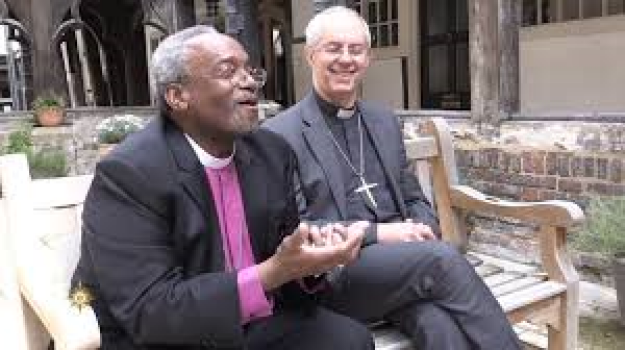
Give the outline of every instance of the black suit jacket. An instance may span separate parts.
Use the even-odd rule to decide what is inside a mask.
[[[296,178],[298,189],[298,206],[302,219],[311,221],[320,220],[346,220],[346,195],[339,163],[341,160],[337,157],[334,145],[328,136],[329,130],[313,93],[309,93],[305,98],[292,107],[265,122],[262,126],[284,137],[296,153],[299,172]],[[365,128],[369,131],[384,172],[390,184],[390,191],[403,219],[411,218],[418,222],[422,222],[430,226],[440,235],[437,218],[430,204],[424,195],[416,178],[409,168],[399,121],[391,111],[367,102],[360,102],[359,106]]]
[[[93,305],[103,334],[105,349],[191,349],[207,347],[240,347],[243,341],[236,273],[224,271],[224,259],[218,221],[205,171],[181,131],[166,116],[160,116],[139,132],[117,147],[113,153],[98,164],[93,182],[84,205],[81,256],[74,278],[74,285],[80,282],[91,289],[96,298]],[[260,130],[237,140],[235,157],[254,256],[259,263],[272,255],[284,236],[292,232],[299,222],[292,182],[295,163],[294,155],[282,139],[265,130]],[[275,294],[277,306],[288,304],[289,299],[307,298],[291,284]]]

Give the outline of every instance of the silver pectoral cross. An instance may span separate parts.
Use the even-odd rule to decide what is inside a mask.
[[[364,192],[366,196],[370,201],[372,203],[373,207],[377,209],[377,204],[375,200],[371,191],[372,188],[377,187],[378,183],[370,183],[372,184],[367,183],[364,177],[365,176],[359,176],[359,179],[361,183],[361,186],[356,189],[355,192],[359,193],[360,192]]]

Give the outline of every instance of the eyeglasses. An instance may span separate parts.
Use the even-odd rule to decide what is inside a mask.
[[[319,46],[318,50],[327,55],[336,58],[340,57],[346,53],[349,57],[354,58],[361,58],[367,55],[368,51],[367,45],[361,44],[344,44],[336,42],[332,42]]]
[[[237,66],[231,63],[225,63],[217,69],[216,77],[220,79],[230,80],[232,85],[239,86],[243,84],[247,79],[251,77],[255,84],[257,89],[262,88],[266,82],[267,78],[267,73],[265,69],[259,67],[247,66]]]

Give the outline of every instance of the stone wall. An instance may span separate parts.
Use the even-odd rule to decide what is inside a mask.
[[[121,108],[74,109],[66,111],[66,124],[56,127],[34,127],[32,132],[34,148],[39,149],[45,148],[61,150],[65,153],[68,167],[68,173],[72,175],[93,173],[98,157],[98,145],[95,130],[96,125],[104,118],[118,114],[133,114],[147,119],[154,115],[154,109],[149,107],[127,107]],[[31,113],[27,112],[4,113],[0,122],[0,142],[6,145],[6,138],[11,131],[19,127],[20,123],[28,122],[33,119]]]
[[[65,124],[58,127],[33,127],[33,142],[36,149],[44,148],[61,150],[65,153],[68,166],[69,175],[85,174],[92,173],[99,156],[95,127],[104,118],[119,114],[133,114],[147,120],[157,113],[153,107],[119,107],[117,108],[82,108],[67,110]],[[2,113],[0,117],[0,144],[6,144],[6,138],[9,133],[19,127],[20,123],[29,122],[33,120],[32,112],[22,112]],[[260,117],[264,118],[278,112],[280,106],[270,101],[261,102]]]

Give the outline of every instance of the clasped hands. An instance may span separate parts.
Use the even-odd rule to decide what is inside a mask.
[[[260,265],[258,271],[261,282],[266,290],[275,288],[287,282],[309,276],[322,274],[338,266],[344,265],[355,259],[359,251],[365,231],[369,223],[361,221],[346,226],[336,223],[320,227],[302,222],[293,233],[284,238],[274,255]]]

